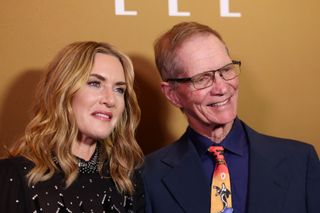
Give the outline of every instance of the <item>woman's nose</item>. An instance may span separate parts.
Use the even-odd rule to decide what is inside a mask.
[[[110,88],[106,88],[106,89],[102,91],[101,98],[100,102],[108,107],[113,107],[115,104],[115,94],[114,94],[112,89]]]

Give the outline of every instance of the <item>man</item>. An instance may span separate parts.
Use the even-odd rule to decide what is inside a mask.
[[[157,66],[163,80],[161,84],[161,90],[170,102],[184,113],[188,121],[189,126],[183,136],[174,143],[155,152],[146,157],[144,175],[147,205],[145,210],[149,213],[178,213],[182,212],[199,213],[233,212],[238,213],[320,213],[320,194],[320,166],[318,156],[312,146],[296,141],[266,136],[258,133],[249,127],[237,117],[237,104],[239,88],[240,61],[233,61],[230,57],[227,47],[219,34],[210,27],[193,22],[185,22],[176,25],[157,40],[155,44],[155,56]]]

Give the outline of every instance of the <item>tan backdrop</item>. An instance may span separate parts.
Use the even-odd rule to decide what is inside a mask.
[[[313,144],[320,154],[320,138],[318,121],[320,117],[319,85],[320,81],[319,59],[320,41],[320,14],[318,10],[320,2],[315,0],[298,1],[282,0],[255,1],[243,0],[200,0],[194,1],[178,0],[41,0],[13,1],[1,1],[0,14],[0,135],[1,145],[9,145],[23,133],[24,127],[30,117],[30,108],[32,104],[34,89],[45,66],[57,51],[73,41],[86,40],[106,41],[112,43],[131,57],[135,65],[137,78],[136,87],[142,111],[142,120],[138,133],[138,140],[146,153],[169,143],[186,129],[186,122],[180,112],[169,105],[160,92],[159,87],[159,76],[154,65],[152,44],[155,38],[174,24],[183,21],[197,21],[211,26],[222,33],[234,59],[240,59],[243,63],[239,109],[239,116],[251,126],[264,133],[301,140]]]

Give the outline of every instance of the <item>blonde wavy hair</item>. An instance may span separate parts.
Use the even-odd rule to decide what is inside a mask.
[[[111,55],[119,59],[123,67],[126,82],[125,103],[125,108],[122,117],[111,134],[107,139],[100,141],[102,153],[100,154],[101,162],[107,160],[111,177],[115,183],[119,192],[124,193],[132,194],[134,190],[132,180],[133,172],[143,163],[143,154],[135,138],[135,131],[140,119],[140,110],[135,93],[133,89],[134,77],[133,65],[129,58],[109,44],[89,41],[87,42],[76,42],[67,46],[58,53],[48,66],[46,74],[43,77],[38,86],[33,118],[27,126],[24,135],[19,141],[10,151],[10,156],[23,156],[32,161],[35,165],[31,171],[27,174],[29,184],[33,184],[50,179],[59,169],[65,175],[66,187],[70,186],[75,180],[78,174],[78,169],[76,157],[71,152],[71,145],[77,140],[78,130],[71,105],[72,97],[82,85],[86,83],[88,79],[94,62],[94,58],[97,53],[101,53]],[[100,174],[102,169],[102,163],[99,163],[99,170]],[[53,160],[59,161],[59,168]]]

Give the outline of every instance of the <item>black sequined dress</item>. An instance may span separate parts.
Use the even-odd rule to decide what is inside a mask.
[[[8,159],[0,160],[0,213],[38,213],[42,212],[49,213],[83,213],[81,212],[90,213],[127,213],[144,212],[144,203],[143,184],[141,178],[141,171],[137,171],[134,178],[135,192],[134,196],[123,195],[118,192],[113,181],[109,178],[107,166],[104,166],[103,173],[103,178],[97,171],[90,174],[80,173],[74,183],[66,189],[65,187],[63,175],[60,173],[55,174],[50,180],[38,183],[34,185],[28,186],[26,177],[25,176],[32,167],[33,163],[22,157],[18,157]]]

